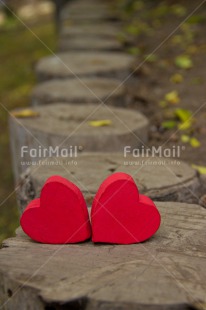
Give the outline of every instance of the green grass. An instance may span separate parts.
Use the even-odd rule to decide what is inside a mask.
[[[28,30],[16,20],[12,19],[11,21],[7,21],[4,26],[0,28],[0,102],[4,105],[6,109],[11,110],[17,107],[23,107],[29,105],[30,92],[35,84],[34,65],[37,60],[46,55],[50,54],[49,50]],[[14,235],[15,230],[19,225],[19,217],[15,193],[8,197],[14,190],[9,144],[8,123],[8,112],[0,105],[0,169],[1,173],[0,184],[0,243],[7,237]],[[54,23],[49,21],[44,23],[40,23],[29,27],[52,51],[55,51],[56,40]]]

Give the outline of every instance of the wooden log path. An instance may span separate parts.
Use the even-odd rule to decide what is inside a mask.
[[[85,37],[85,34],[88,38],[92,37],[99,38],[99,37],[104,38],[108,38],[117,39],[120,32],[121,26],[121,24],[117,23],[112,23],[106,22],[108,23],[99,23],[95,24],[95,28],[93,24],[91,24],[75,25],[75,27],[70,25],[66,26],[63,27],[60,34],[60,38],[67,39],[65,38],[69,39],[73,37]]]
[[[86,77],[98,77],[117,78],[122,79],[126,78],[131,70],[133,58],[132,56],[123,53],[105,52],[78,52],[70,51],[72,52],[59,53],[54,56],[48,56],[40,60],[37,64],[35,69],[38,80],[41,81],[57,78],[61,79],[68,78],[74,78],[76,74],[79,78]]]
[[[34,88],[32,95],[31,102],[33,106],[40,105],[44,105],[50,103],[64,102],[69,103],[82,103],[80,104],[89,103],[101,103],[102,101],[107,104],[117,106],[124,107],[129,101],[129,97],[126,89],[124,85],[119,86],[119,80],[115,79],[99,78],[92,78],[82,78],[81,81],[75,79],[71,79],[59,80],[57,79],[41,83]],[[107,94],[111,94],[109,98]]]
[[[90,3],[86,1],[86,3],[83,2],[78,4],[80,5],[73,4],[73,5],[68,3],[68,4],[64,9],[61,15],[61,19],[64,21],[65,20],[72,22],[84,22],[86,21],[90,23],[93,22],[97,22],[115,20],[119,18],[114,14],[116,13],[111,11],[113,10],[108,10],[108,5],[100,2],[91,1]]]
[[[69,50],[84,51],[121,51],[122,47],[122,45],[118,40],[110,38],[100,38],[80,36],[78,37],[66,38],[62,38],[60,39],[58,44],[60,52],[64,52]]]
[[[10,117],[10,130],[14,172],[20,209],[21,213],[29,201],[40,194],[41,187],[47,178],[54,174],[59,174],[69,179],[79,186],[83,193],[89,208],[100,184],[107,176],[116,171],[122,171],[133,175],[140,191],[155,200],[162,217],[162,223],[158,232],[149,240],[141,244],[126,245],[93,244],[89,241],[81,244],[65,245],[50,245],[33,242],[18,227],[16,236],[4,241],[0,254],[0,308],[7,310],[61,310],[70,309],[103,310],[206,310],[206,210],[196,203],[205,190],[203,179],[186,163],[174,164],[174,159],[152,158],[153,164],[146,164],[149,159],[142,156],[135,157],[131,155],[123,156],[123,150],[126,145],[138,151],[147,142],[149,122],[146,117],[137,111],[125,109],[128,98],[123,85],[119,86],[133,69],[134,58],[125,53],[121,47],[118,35],[121,30],[121,21],[113,1],[107,0],[76,0],[68,2],[61,15],[62,22],[58,40],[59,51],[42,59],[37,63],[35,71],[39,84],[32,93],[31,104],[37,115],[32,118]],[[63,148],[78,147],[78,156],[74,158],[47,158],[46,165],[41,155],[32,156],[28,151],[60,146]],[[109,121],[108,126],[92,127],[91,121]],[[28,152],[21,156],[22,147],[27,147]],[[23,165],[22,162],[30,161],[36,165]],[[75,160],[78,165],[67,163]],[[108,96],[107,105],[102,103]],[[60,162],[56,165],[51,162]],[[38,159],[42,161],[37,165]]]
[[[83,10],[75,9],[70,9],[62,14],[62,21],[70,19],[72,24],[73,21],[82,23],[80,22],[84,21],[83,22],[87,21],[92,22],[90,21],[97,22],[100,20],[104,21],[108,20],[112,20],[115,19],[115,16],[111,14],[108,14],[108,11],[102,8],[101,11],[96,11],[96,8],[93,6],[88,6],[87,9],[89,11],[83,12]]]

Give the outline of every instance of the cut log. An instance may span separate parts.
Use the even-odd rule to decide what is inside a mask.
[[[6,240],[0,252],[0,299],[4,309],[14,310],[19,309],[41,310],[50,309],[64,309],[109,310],[113,309],[130,310],[134,309],[159,310],[172,310],[205,309],[206,299],[206,286],[205,282],[206,274],[206,249],[205,245],[206,235],[206,210],[197,205],[191,205],[183,203],[169,202],[156,202],[162,217],[162,223],[158,232],[149,240],[143,244],[123,245],[95,245],[90,242],[71,245],[52,245],[40,244],[33,242],[18,228],[17,237]]]
[[[61,13],[61,18],[64,22],[64,20],[69,20],[72,22],[81,23],[82,21],[84,22],[86,21],[95,23],[100,21],[102,20],[103,22],[108,21],[113,21],[117,20],[117,17],[115,15],[108,11],[107,10],[97,11],[94,9],[90,9],[88,6],[88,9],[84,12],[82,9],[81,11],[77,10],[68,10],[68,12],[64,11],[62,15]]]
[[[64,7],[64,9],[61,14],[61,19],[64,20],[68,19],[73,20],[80,22],[85,20],[92,21],[99,21],[103,20],[104,21],[111,20],[115,20],[116,17],[115,14],[108,5],[99,3],[83,3],[75,4],[67,3],[69,4]]]
[[[82,154],[76,157],[60,158],[51,158],[46,161],[41,161],[38,166],[29,167],[26,172],[21,175],[17,195],[21,213],[32,199],[39,197],[41,189],[47,179],[52,175],[60,175],[67,178],[78,186],[83,193],[89,208],[100,185],[104,179],[114,172],[124,172],[132,175],[139,189],[140,193],[145,194],[154,200],[165,201],[176,201],[193,203],[198,201],[201,192],[202,184],[196,171],[187,164],[183,162],[172,159],[158,158],[145,158],[141,156],[137,158],[129,155],[125,158],[123,153],[107,153],[103,154],[95,153]]]
[[[130,71],[133,64],[134,57],[122,53],[104,52],[93,53],[91,52],[69,52],[65,53],[60,53],[55,56],[50,56],[43,58],[37,63],[36,68],[36,73],[39,81],[57,78],[75,78],[77,75],[79,78],[91,76],[92,77],[101,77],[120,78],[118,79],[126,78]]]
[[[116,39],[121,30],[121,24],[111,23],[100,23],[95,25],[85,24],[71,26],[67,26],[63,27],[62,32],[61,30],[60,37],[63,39],[73,37],[85,36],[89,37],[108,38]]]
[[[103,38],[99,37],[97,38],[93,37],[89,37],[85,35],[81,36],[69,38],[60,38],[58,45],[58,48],[60,52],[71,51],[75,51],[73,50],[80,51],[93,51],[91,52],[98,51],[121,51],[122,49],[122,45],[117,39],[109,38]]]
[[[107,1],[89,0],[74,0],[76,1],[72,1],[68,2],[68,3],[65,8],[66,11],[80,10],[84,10],[89,9],[89,8],[94,9],[98,11],[105,10],[109,10],[111,5],[111,1]]]
[[[128,102],[128,98],[124,85],[120,85],[119,81],[114,79],[96,78],[84,78],[80,81],[76,79],[54,80],[44,82],[40,84],[35,87],[32,93],[32,104],[33,106],[59,102],[72,103],[101,103],[102,101],[107,104],[119,106],[125,106]]]
[[[14,172],[17,181],[20,175],[26,168],[25,162],[36,162],[42,158],[43,153],[47,154],[46,157],[53,155],[53,157],[58,155],[53,153],[57,148],[59,154],[65,153],[79,149],[86,151],[100,151],[105,152],[109,151],[116,152],[122,152],[125,145],[131,146],[131,149],[138,148],[147,141],[148,133],[148,119],[139,113],[129,110],[102,105],[97,105],[89,104],[85,105],[79,104],[53,104],[45,106],[33,108],[39,115],[33,118],[21,118],[10,117],[10,122],[11,142]],[[89,124],[92,121],[103,121],[103,126],[96,127],[96,123]]]

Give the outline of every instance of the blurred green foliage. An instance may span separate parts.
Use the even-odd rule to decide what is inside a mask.
[[[49,21],[43,22],[41,19],[39,22],[29,26],[31,32],[17,20],[14,18],[8,17],[4,24],[0,26],[0,103],[3,105],[0,105],[0,169],[1,173],[0,184],[0,243],[4,239],[14,234],[16,228],[19,224],[19,217],[14,189],[9,144],[8,121],[8,110],[18,107],[23,107],[29,105],[30,92],[36,81],[33,69],[35,62],[42,57],[49,54],[49,51],[35,36],[39,37],[51,50],[55,50],[55,26],[53,21]]]

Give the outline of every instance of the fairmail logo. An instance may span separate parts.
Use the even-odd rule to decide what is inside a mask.
[[[174,158],[180,158],[181,156],[181,152],[185,150],[185,146],[173,146],[170,148],[162,148],[161,146],[157,147],[152,146],[151,148],[150,148],[143,146],[139,148],[134,149],[129,146],[125,146],[124,149],[124,155],[125,159],[128,155],[132,156],[131,155],[135,158],[142,157],[148,158],[149,157],[155,157]]]
[[[57,146],[55,147],[50,146],[47,148],[40,146],[36,148],[30,148],[27,146],[22,146],[21,149],[21,158],[24,158],[29,156],[31,158],[40,158],[59,157],[64,158],[73,157],[77,157],[78,155],[78,151],[80,151],[80,147],[78,146],[70,146],[67,148],[61,148]]]

